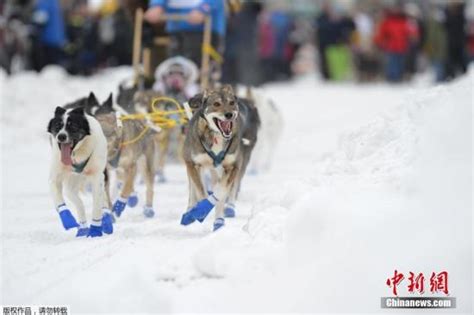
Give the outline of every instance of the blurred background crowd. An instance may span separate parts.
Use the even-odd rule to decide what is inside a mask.
[[[255,85],[315,72],[323,80],[369,82],[380,81],[403,82],[411,79],[415,74],[431,72],[435,81],[440,82],[452,79],[466,71],[469,62],[474,60],[474,9],[472,1],[448,0],[338,0],[248,1],[212,0],[225,6],[225,31],[222,37],[222,81]],[[26,70],[39,71],[48,64],[62,65],[70,74],[89,75],[104,68],[131,64],[135,10],[140,7],[146,11],[151,5],[148,0],[5,0],[0,2],[0,64],[9,74]],[[152,48],[155,64],[167,57],[168,50],[158,40],[166,37],[168,31],[162,23],[149,24],[149,18],[143,30],[143,45]]]

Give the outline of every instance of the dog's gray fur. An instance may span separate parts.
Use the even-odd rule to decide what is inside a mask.
[[[198,94],[190,100],[190,105],[196,110],[189,124],[184,146],[183,155],[188,175],[189,187],[188,209],[192,208],[199,200],[206,198],[207,193],[203,177],[203,172],[210,171],[212,179],[212,189],[218,201],[216,205],[216,218],[223,218],[225,203],[235,204],[242,178],[244,174],[253,148],[257,140],[257,131],[260,123],[257,110],[250,102],[236,97],[231,86],[225,86]],[[215,118],[228,121],[232,120],[232,131],[230,136],[222,132],[215,122]],[[214,160],[209,154],[207,149],[211,150],[216,154],[224,149],[227,153],[219,165],[215,165]],[[232,112],[232,119],[228,118]]]

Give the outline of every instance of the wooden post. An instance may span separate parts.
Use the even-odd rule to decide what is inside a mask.
[[[210,66],[210,57],[207,49],[211,44],[211,35],[212,37],[211,30],[212,20],[211,16],[206,16],[204,25],[203,46],[202,52],[201,67],[201,90],[205,90],[209,86]]]
[[[152,76],[151,61],[151,49],[149,48],[145,48],[143,51],[143,68],[145,77],[149,78]]]
[[[135,74],[135,83],[138,83],[138,78],[140,74],[141,47],[142,41],[142,36],[143,14],[143,8],[138,8],[135,13],[134,37],[133,40],[133,57],[132,62]]]

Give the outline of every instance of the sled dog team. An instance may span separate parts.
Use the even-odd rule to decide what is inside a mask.
[[[202,222],[215,207],[214,231],[225,225],[225,217],[235,217],[235,206],[242,179],[248,166],[252,152],[257,142],[257,134],[260,126],[259,107],[249,88],[246,97],[238,97],[231,86],[226,85],[206,90],[193,96],[185,94],[185,73],[176,74],[176,70],[165,75],[174,75],[173,80],[164,80],[163,91],[141,90],[119,86],[118,106],[113,104],[112,94],[102,105],[92,92],[86,97],[56,109],[48,125],[52,150],[52,161],[50,175],[50,183],[53,200],[63,226],[67,230],[77,228],[76,236],[96,237],[113,233],[115,219],[121,216],[127,205],[134,206],[137,202],[134,186],[137,173],[140,169],[147,189],[143,213],[145,217],[154,217],[153,197],[155,176],[163,179],[164,158],[167,154],[169,139],[172,130],[157,130],[148,120],[119,120],[117,109],[122,112],[150,112],[152,100],[161,95],[171,95],[181,102],[188,101],[193,114],[184,128],[175,128],[184,142],[181,154],[187,171],[189,187],[188,206],[181,219],[181,225],[188,225],[196,221]],[[93,202],[92,219],[88,225],[84,206],[79,193],[87,183],[91,189]],[[117,198],[112,204],[110,190],[110,176],[113,172],[122,184]],[[72,214],[70,205],[77,209],[77,218]]]

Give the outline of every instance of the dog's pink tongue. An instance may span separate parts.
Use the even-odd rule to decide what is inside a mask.
[[[61,160],[64,165],[72,165],[71,152],[72,154],[72,144],[68,143],[66,144],[60,144],[61,154]]]
[[[221,124],[221,126],[224,132],[229,133],[231,131],[231,127],[232,123],[231,121],[222,121]]]

